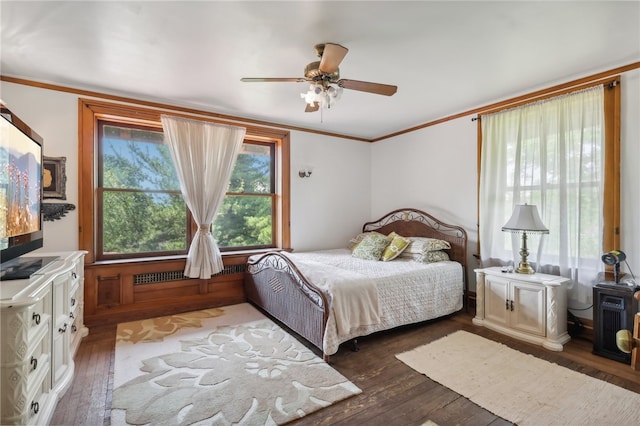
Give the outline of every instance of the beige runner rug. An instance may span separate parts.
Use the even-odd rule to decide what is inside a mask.
[[[458,331],[445,337],[410,351],[396,355],[398,359],[417,371],[497,415],[519,425],[640,425],[640,395],[622,388],[512,349],[504,345],[464,331]]]
[[[247,303],[221,308],[119,324],[117,333],[111,418],[111,425],[135,424],[170,425],[192,424],[223,425],[230,424],[269,425],[282,424],[299,418],[353,395],[360,394],[361,390],[281,328]]]

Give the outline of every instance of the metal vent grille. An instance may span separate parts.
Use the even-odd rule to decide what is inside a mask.
[[[133,285],[139,285],[154,284],[171,281],[176,281],[188,279],[188,278],[184,276],[184,271],[180,270],[181,271],[152,272],[148,273],[136,274],[133,275]],[[223,270],[219,273],[214,275],[213,277],[247,272],[246,271],[246,264],[242,264],[238,265],[233,265],[225,266]]]

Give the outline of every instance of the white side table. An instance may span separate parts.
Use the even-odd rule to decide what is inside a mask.
[[[476,269],[476,316],[472,319],[473,324],[486,327],[498,332],[556,351],[562,351],[564,346],[570,339],[567,329],[567,287],[570,280],[562,277],[544,274],[532,274],[504,273],[500,267]]]

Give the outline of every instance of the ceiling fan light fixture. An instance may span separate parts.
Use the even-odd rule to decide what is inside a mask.
[[[312,83],[308,91],[299,95],[301,96],[309,106],[319,105],[320,108],[329,108],[337,102],[341,96],[343,89],[337,85],[327,84],[326,87],[322,84],[318,83]]]
[[[319,85],[311,84],[308,91],[300,94],[301,98],[303,98],[308,105],[313,106],[315,102],[319,102],[319,98],[322,92],[322,87]]]
[[[343,90],[343,88],[337,85],[330,85],[327,89],[327,93],[330,98],[335,101],[339,100],[341,97]]]

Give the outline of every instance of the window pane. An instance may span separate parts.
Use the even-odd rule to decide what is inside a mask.
[[[131,128],[105,124],[102,128],[103,132],[102,139],[103,171],[101,186],[105,188],[118,188],[156,190],[180,190],[179,183],[168,147],[163,144],[163,132],[157,131]]]
[[[239,155],[231,177],[228,192],[239,193],[255,193],[266,194],[273,191],[271,178],[272,160],[272,147],[267,145],[257,144],[245,142]]]
[[[219,247],[223,248],[269,246],[273,246],[272,225],[272,196],[239,196],[227,195],[214,222],[213,235]]]
[[[105,191],[103,195],[103,251],[104,255],[185,251],[187,247],[187,237],[186,232],[187,214],[186,206],[180,194],[154,193],[119,191],[115,192]]]

